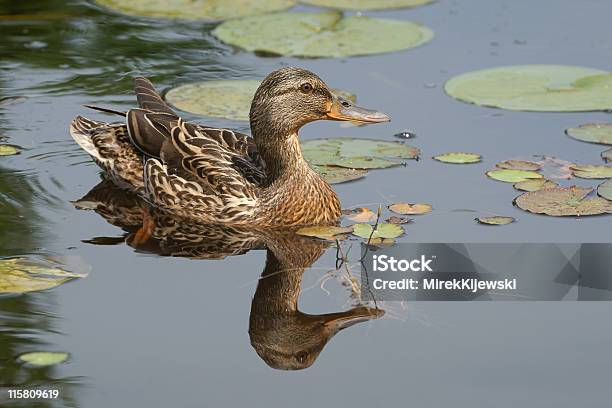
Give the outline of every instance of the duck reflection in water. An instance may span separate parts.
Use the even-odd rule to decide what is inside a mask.
[[[265,249],[267,254],[265,266],[252,301],[249,322],[249,334],[251,343],[257,353],[269,366],[277,369],[294,370],[307,368],[313,364],[328,341],[339,331],[357,323],[378,318],[385,313],[381,309],[361,306],[342,312],[314,315],[303,313],[297,307],[304,270],[318,260],[328,247],[329,243],[300,236],[289,230],[261,230],[197,224],[192,221],[179,218],[150,206],[136,195],[119,188],[109,181],[103,181],[82,198],[74,203],[77,208],[94,210],[110,223],[123,229],[126,233],[122,238],[108,238],[100,237],[85,241],[96,244],[111,244],[125,242],[139,251],[154,253],[163,256],[176,256],[197,259],[221,259],[227,256],[239,255],[255,249]]]

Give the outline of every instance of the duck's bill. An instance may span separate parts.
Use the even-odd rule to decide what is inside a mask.
[[[351,102],[339,96],[334,96],[334,100],[331,105],[330,109],[327,113],[327,119],[331,120],[355,122],[361,124],[386,122],[390,121],[390,117],[385,113],[360,107],[355,105]]]
[[[324,315],[325,319],[325,326],[334,333],[358,323],[379,318],[384,315],[384,310],[360,306],[362,307],[357,307],[348,311]]]

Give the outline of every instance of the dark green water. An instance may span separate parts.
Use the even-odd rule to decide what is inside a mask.
[[[384,55],[344,59],[261,58],[220,43],[209,34],[214,24],[138,19],[109,13],[83,1],[0,1],[0,98],[25,97],[0,107],[0,135],[25,149],[19,156],[0,157],[0,256],[29,255],[69,256],[92,267],[88,277],[46,292],[0,298],[0,384],[55,384],[63,388],[58,406],[98,407],[117,406],[380,406],[384,405],[533,407],[606,406],[612,396],[608,384],[612,335],[608,323],[612,306],[607,303],[446,303],[388,304],[384,317],[347,328],[320,350],[310,343],[308,355],[296,353],[296,362],[317,359],[309,369],[292,372],[276,370],[249,334],[250,320],[259,313],[253,298],[258,293],[257,282],[266,261],[266,252],[260,250],[222,260],[195,260],[158,256],[156,249],[137,251],[122,242],[125,231],[92,212],[76,210],[70,202],[83,196],[100,181],[99,170],[70,138],[67,125],[76,113],[106,120],[106,116],[87,112],[81,105],[90,103],[122,109],[132,105],[132,76],[146,75],[163,89],[188,82],[209,79],[262,77],[279,66],[298,65],[315,71],[332,86],[355,91],[361,103],[390,113],[391,124],[344,129],[333,123],[315,123],[302,130],[302,138],[346,136],[392,139],[392,134],[408,128],[419,134],[413,143],[423,150],[423,160],[389,170],[371,172],[363,181],[336,186],[344,207],[376,205],[404,201],[432,203],[437,211],[407,226],[406,241],[610,242],[610,218],[556,219],[526,214],[510,205],[516,193],[507,185],[486,180],[483,173],[500,160],[543,153],[576,162],[599,162],[600,147],[571,140],[563,135],[563,129],[585,122],[610,120],[606,113],[550,114],[500,111],[460,103],[443,94],[442,84],[453,75],[490,66],[533,63],[581,65],[610,70],[612,51],[611,3],[603,1],[442,1],[418,9],[370,13],[377,16],[418,21],[437,32],[434,41],[414,50]],[[328,249],[304,274],[299,304],[304,313],[323,314],[352,309],[351,292],[338,272],[320,290],[320,283],[335,266],[336,252]],[[70,351],[70,362],[47,369],[33,369],[15,363],[16,355],[34,349]],[[454,168],[428,159],[435,154],[457,150],[483,153],[483,164]],[[488,228],[474,224],[475,213],[460,210],[516,216],[520,222],[501,228]],[[247,130],[247,124],[185,115],[202,123]],[[309,318],[293,315],[284,317],[305,326]]]

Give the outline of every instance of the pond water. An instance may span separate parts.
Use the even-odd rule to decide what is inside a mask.
[[[106,120],[104,115],[85,111],[84,103],[123,109],[133,105],[132,76],[145,75],[161,88],[207,79],[262,77],[279,66],[298,65],[316,72],[330,85],[357,93],[360,104],[388,112],[392,123],[348,129],[332,123],[313,123],[302,130],[301,138],[348,136],[393,140],[393,134],[408,128],[419,135],[410,142],[423,150],[422,160],[400,167],[370,172],[364,180],[335,186],[344,207],[384,205],[399,201],[433,203],[435,211],[406,226],[405,242],[612,242],[610,217],[556,218],[527,214],[511,205],[516,193],[510,185],[489,180],[483,174],[498,161],[541,153],[580,163],[600,163],[601,146],[573,141],[562,130],[581,123],[611,120],[607,113],[533,113],[504,111],[463,104],[445,95],[441,87],[450,76],[492,66],[533,63],[579,65],[609,70],[612,52],[612,3],[600,1],[439,1],[423,8],[367,13],[373,15],[421,22],[436,31],[434,41],[415,49],[386,55],[340,59],[263,58],[221,44],[210,35],[213,24],[140,19],[118,15],[81,1],[50,0],[43,2],[0,1],[0,97],[26,97],[0,107],[0,135],[25,149],[19,156],[0,157],[0,255],[56,256],[91,269],[89,276],[46,292],[0,298],[0,384],[55,384],[63,390],[58,406],[360,406],[402,405],[468,407],[486,405],[499,407],[604,406],[612,395],[608,385],[612,331],[608,326],[611,303],[423,303],[382,305],[386,313],[356,307],[342,270],[333,274],[337,251],[280,237],[262,238],[278,252],[258,250],[220,260],[168,257],[168,244],[137,250],[123,242],[124,231],[93,211],[80,211],[72,205],[100,181],[99,169],[68,135],[68,124],[76,113]],[[16,355],[33,349],[69,351],[69,363],[35,370],[15,363]],[[481,165],[454,166],[430,160],[431,156],[450,151],[472,151],[485,155]],[[290,265],[300,271],[296,279],[257,285],[267,260],[266,274]],[[495,214],[517,217],[518,222],[501,228],[476,225],[474,216]],[[247,130],[247,123],[186,116],[205,124]],[[260,301],[277,295],[282,317]],[[281,302],[294,306],[300,285],[299,310],[286,311]],[[357,322],[328,342],[338,328]],[[277,333],[272,313],[286,329]],[[299,257],[287,248],[305,248]],[[297,371],[277,370],[308,367]]]

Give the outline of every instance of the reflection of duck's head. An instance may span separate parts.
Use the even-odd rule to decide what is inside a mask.
[[[297,370],[309,367],[313,364],[328,341],[339,331],[357,323],[377,318],[384,314],[383,310],[364,307],[358,307],[347,311],[320,315],[312,315],[303,313],[297,310],[268,315],[259,314],[253,310],[251,312],[250,327],[249,331],[251,343],[259,356],[272,368],[290,370]]]
[[[269,366],[279,369],[294,370],[307,368],[312,365],[326,344],[337,332],[354,324],[380,317],[385,313],[381,310],[364,307],[357,307],[347,311],[320,315],[305,314],[298,310],[298,301],[303,271],[318,259],[326,245],[320,242],[294,236],[289,240],[276,240],[269,248],[265,269],[260,280],[252,302],[249,331],[251,343],[258,354]]]

